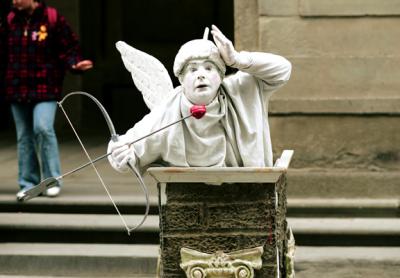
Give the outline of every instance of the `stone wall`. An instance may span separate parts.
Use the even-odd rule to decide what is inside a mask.
[[[400,110],[400,97],[398,93],[400,86],[400,69],[397,65],[400,61],[400,6],[397,0],[235,0],[235,45],[240,49],[250,49],[275,53],[285,56],[292,62],[293,70],[290,82],[273,96],[270,103],[270,122],[274,153],[280,153],[285,147],[296,150],[292,167],[297,168],[309,167],[334,168],[361,168],[375,171],[399,169],[400,153],[398,125]]]
[[[333,113],[332,112],[378,113],[387,112],[398,113],[400,106],[400,98],[398,94],[400,69],[398,67],[400,56],[398,50],[400,46],[400,6],[396,0],[274,0],[235,0],[235,42],[238,47],[245,49],[249,48],[281,54],[289,59],[293,65],[293,74],[290,83],[274,96],[271,111],[276,113],[299,112]]]

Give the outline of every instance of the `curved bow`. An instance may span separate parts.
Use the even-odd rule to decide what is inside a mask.
[[[87,157],[95,172],[117,212],[121,219],[127,231],[128,235],[133,231],[140,227],[144,222],[148,216],[150,204],[148,191],[142,177],[135,167],[128,162],[129,169],[133,172],[137,179],[145,195],[146,201],[146,210],[141,222],[137,225],[131,228],[128,227],[127,223],[122,215],[119,210],[102,178],[94,164],[95,161],[91,158],[86,149],[68,116],[62,105],[64,101],[68,98],[73,95],[81,95],[89,97],[98,107],[103,115],[108,126],[111,136],[111,140],[118,141],[118,135],[117,135],[113,124],[107,112],[101,103],[93,96],[88,93],[84,92],[71,92],[64,97],[58,104],[66,118],[74,133]],[[53,180],[57,180],[71,173],[71,172],[65,174]]]

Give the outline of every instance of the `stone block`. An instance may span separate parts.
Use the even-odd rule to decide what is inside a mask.
[[[293,158],[292,165],[295,168],[362,169],[370,171],[377,171],[400,170],[400,133],[399,116],[393,115],[342,115],[319,115],[273,116],[269,118],[274,153],[279,154],[283,149],[290,148],[297,151]]]
[[[372,0],[258,0],[258,8],[260,16],[295,16],[299,15],[304,17],[335,16],[387,16],[400,15],[400,6],[397,0],[384,0],[380,1]]]
[[[249,230],[263,230],[268,229],[271,225],[271,220],[276,209],[271,209],[273,198],[268,202],[257,201],[255,202],[237,202],[225,204],[223,203],[208,203],[206,204],[194,202],[182,203],[171,203],[165,207],[165,214],[163,214],[163,223],[166,223],[165,228],[165,232],[189,231],[189,230],[198,232],[209,231],[220,231],[234,229],[244,229],[244,227]],[[249,218],[248,215],[252,215],[255,217]]]
[[[396,57],[286,57],[292,62],[292,74],[291,78],[287,84],[273,95],[273,99],[312,99],[316,100],[323,99],[397,99],[400,85],[400,69],[398,66],[400,63],[400,56]]]
[[[356,115],[377,114],[400,115],[400,97],[392,97],[382,98],[378,96],[377,97],[361,98],[363,97],[354,98],[342,97],[340,99],[334,96],[324,98],[296,98],[296,96],[289,98],[283,98],[280,94],[276,94],[271,100],[269,106],[269,113],[274,115],[307,114],[352,114]]]
[[[211,204],[207,206],[207,218],[208,216],[207,227],[210,230],[220,230],[243,229],[243,226],[250,230],[267,230],[272,227],[272,223],[273,215],[276,214],[275,209],[271,209],[272,202],[264,202],[239,203],[219,204]],[[248,218],[251,214],[252,218]]]
[[[163,224],[165,222],[165,232],[171,232],[186,231],[193,230],[200,231],[204,229],[205,223],[204,212],[202,203],[194,202],[189,203],[171,203],[164,209],[164,213],[161,215]]]
[[[245,50],[252,51],[257,50],[258,46],[258,11],[257,0],[234,0],[234,11],[235,47],[239,50]]]
[[[365,16],[369,15],[376,16],[385,16],[400,15],[400,6],[398,0],[382,0],[378,1],[374,0],[298,0],[299,12],[300,16]]]
[[[244,183],[250,186],[244,187],[238,184],[232,184],[229,186],[229,190],[226,190],[227,184],[224,186],[206,186],[202,183],[190,183],[190,188],[183,183],[173,183],[173,186],[169,186],[166,193],[169,195],[169,202],[179,202],[183,203],[194,202],[217,202],[221,203],[226,202],[230,203],[234,201],[239,202],[253,201],[253,202],[267,199],[268,200],[274,198],[274,187],[266,187],[262,184],[250,184]],[[214,194],[207,194],[211,189]]]
[[[258,5],[259,15],[262,16],[289,16],[298,15],[298,0],[258,0]]]
[[[398,51],[400,47],[400,28],[398,28],[398,19],[390,17],[384,18],[340,18],[330,19],[324,18],[312,19],[290,18],[270,18],[262,17],[260,20],[260,51],[275,52],[287,56],[306,57],[310,56],[315,57],[344,57],[348,58],[357,57],[364,58],[377,57],[399,58]]]

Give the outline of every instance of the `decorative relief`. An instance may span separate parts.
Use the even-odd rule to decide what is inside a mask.
[[[263,253],[263,247],[254,247],[256,248],[247,249],[226,253],[218,251],[213,254],[203,253],[192,249],[186,248],[181,248],[181,262],[180,266],[185,272],[188,278],[226,278],[230,277],[241,278],[254,278],[254,269],[260,269],[262,265],[262,261],[261,257]]]

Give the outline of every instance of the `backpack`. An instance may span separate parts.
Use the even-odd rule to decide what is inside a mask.
[[[52,28],[54,27],[57,21],[57,11],[55,8],[47,6],[46,9],[48,16],[49,23],[49,27]],[[10,25],[12,21],[15,16],[15,15],[14,11],[12,11],[8,13],[7,17],[7,21],[8,25]]]

